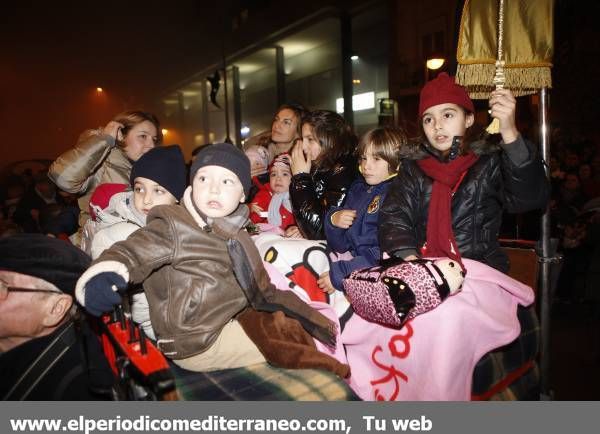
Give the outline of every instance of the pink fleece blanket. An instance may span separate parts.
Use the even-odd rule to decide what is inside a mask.
[[[463,258],[467,273],[462,292],[446,300],[437,308],[410,321],[400,330],[388,328],[367,321],[354,314],[346,324],[342,334],[342,341],[345,346],[347,361],[351,368],[350,385],[363,400],[469,400],[474,366],[485,353],[513,341],[519,335],[520,327],[516,314],[517,304],[527,306],[533,302],[534,294],[531,288],[484,264]]]
[[[350,365],[351,371],[350,385],[363,400],[470,400],[471,383],[474,366],[483,355],[514,340],[521,331],[516,314],[517,305],[529,306],[535,298],[531,288],[488,266],[476,261],[463,259],[467,274],[462,291],[446,300],[437,308],[410,321],[400,330],[389,328],[369,322],[354,314],[346,324],[342,334],[338,338],[338,347],[332,352],[316,341],[319,349]],[[311,300],[303,289],[290,281],[286,266],[265,262],[265,266],[274,285],[281,289],[291,289],[312,306],[337,323],[337,315],[331,306],[325,303]],[[268,235],[258,244],[261,251],[262,244],[273,245]],[[285,249],[295,251],[299,257],[303,257],[301,249]]]

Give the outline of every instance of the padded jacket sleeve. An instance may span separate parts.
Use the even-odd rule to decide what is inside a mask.
[[[385,198],[379,214],[379,228],[378,235],[381,252],[385,252],[394,257],[405,257],[412,254],[417,254],[417,237],[416,230],[419,216],[421,191],[423,187],[418,180],[423,178],[415,176],[415,171],[419,170],[414,162],[409,160],[402,163],[402,168],[392,182]]]
[[[75,147],[67,151],[58,157],[52,164],[49,169],[48,175],[53,182],[60,188],[65,191],[72,193],[85,193],[94,174],[102,164],[108,156],[115,144],[115,140],[112,136],[105,134],[99,134],[94,130],[88,130],[81,134]]]
[[[123,263],[128,268],[130,281],[135,284],[141,283],[155,270],[172,261],[175,256],[179,240],[176,236],[170,220],[162,218],[157,218],[152,220],[144,227],[136,231],[125,240],[113,244],[109,249],[104,251],[94,263],[102,261],[115,261]]]
[[[328,247],[335,252],[343,253],[351,249],[351,245],[346,235],[347,229],[340,228],[333,225],[331,218],[334,213],[343,209],[338,207],[332,207],[326,214],[324,221],[324,229]]]
[[[539,152],[533,144],[519,136],[515,142],[500,145],[504,148],[501,159],[501,166],[504,188],[504,200],[507,211],[516,213],[545,208],[549,199],[550,188]],[[520,164],[515,164],[516,160]]]
[[[269,205],[272,197],[268,183],[260,188],[254,197],[250,205],[255,204],[261,207],[264,212],[268,212]],[[250,211],[249,218],[254,223],[267,223],[267,217],[262,217],[257,213],[252,211],[252,207],[249,207]]]
[[[290,196],[297,225],[305,238],[315,240],[324,239],[324,219],[329,208],[342,206],[349,188],[356,176],[356,169],[350,163],[337,166],[320,181],[315,182],[314,176],[319,175],[319,173],[312,175],[305,173],[294,175],[290,187]],[[318,187],[317,182],[324,184]],[[321,196],[317,193],[322,190]]]

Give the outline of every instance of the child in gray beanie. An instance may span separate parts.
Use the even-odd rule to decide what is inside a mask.
[[[221,143],[207,146],[199,152],[191,168],[190,185],[185,191],[180,205],[155,207],[148,215],[146,226],[135,232],[126,240],[115,244],[101,255],[77,282],[76,298],[90,313],[97,315],[110,310],[122,300],[118,290],[126,290],[129,283],[142,283],[150,305],[150,317],[157,336],[157,345],[164,354],[186,370],[202,371],[240,367],[266,360],[235,319],[248,306],[272,312],[278,310],[299,319],[308,332],[331,344],[334,329],[329,321],[305,304],[289,291],[277,291],[264,280],[266,274],[257,252],[244,228],[248,222],[248,208],[240,205],[244,202],[251,185],[249,160],[240,149],[231,144]]]

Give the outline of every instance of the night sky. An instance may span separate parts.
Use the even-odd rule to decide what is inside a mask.
[[[74,144],[80,131],[106,124],[112,116],[123,109],[142,108],[155,111],[153,104],[165,89],[192,74],[210,59],[218,59],[220,52],[219,30],[223,22],[222,16],[210,3],[190,0],[166,1],[111,1],[92,2],[84,1],[15,1],[4,3],[0,21],[0,82],[3,88],[0,103],[0,123],[3,127],[3,153],[0,167],[12,161],[31,158],[53,158]],[[97,85],[105,90],[103,95],[96,92]]]
[[[0,168],[13,161],[32,158],[54,158],[61,152],[71,147],[84,129],[103,126],[117,113],[125,109],[141,108],[159,112],[155,104],[165,91],[204,67],[220,60],[222,38],[231,35],[231,13],[233,4],[271,4],[260,0],[220,0],[218,4],[199,0],[66,1],[9,0],[4,2],[0,16],[0,123],[3,132]],[[589,0],[582,1],[556,0],[554,80],[550,110],[552,119],[581,133],[600,138],[596,127],[600,87],[595,84],[600,70],[597,18],[600,14],[600,2]],[[103,95],[97,95],[96,86],[101,86],[105,91]],[[272,2],[271,6],[280,12],[280,3]]]

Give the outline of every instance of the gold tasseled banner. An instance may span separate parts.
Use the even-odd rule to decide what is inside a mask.
[[[508,65],[504,70],[506,79],[505,83],[505,87],[511,89],[515,96],[521,96],[536,93],[540,88],[544,87],[551,88],[552,86],[550,67],[546,66],[532,67],[516,67]],[[457,70],[456,81],[468,89],[470,97],[474,99],[488,99],[491,91],[495,89],[495,85],[492,81],[494,76],[495,70],[494,64],[473,64],[463,65],[459,64]]]
[[[504,0],[504,36],[503,41],[505,84],[516,96],[535,93],[542,87],[552,88],[551,71],[553,51],[553,0],[537,0],[533,1],[515,0]],[[491,91],[495,89],[494,78],[497,53],[498,13],[498,2],[491,0],[465,0],[461,21],[457,55],[458,64],[456,81],[467,88],[471,97],[475,99],[487,99]]]

